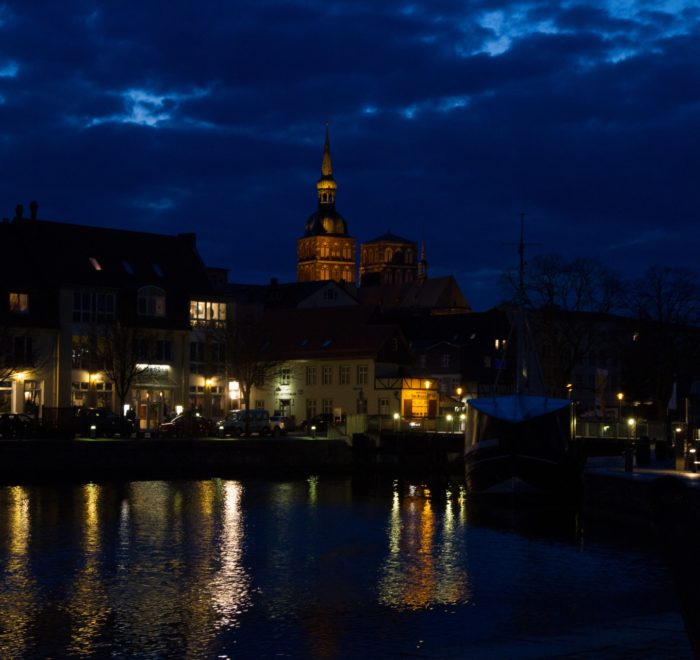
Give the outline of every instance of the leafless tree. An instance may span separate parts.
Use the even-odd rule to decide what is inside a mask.
[[[124,416],[124,405],[132,386],[140,376],[147,373],[154,354],[153,339],[143,330],[125,325],[118,321],[91,327],[88,341],[95,370],[102,370],[107,378],[112,381],[119,404],[119,414]]]
[[[266,326],[263,315],[251,313],[228,323],[219,330],[220,341],[224,348],[225,367],[229,378],[238,381],[245,409],[251,410],[250,401],[254,386],[261,386],[278,371],[281,361],[275,351],[272,328]],[[245,432],[248,436],[250,430],[250,419],[246,416]]]
[[[554,254],[535,257],[525,270],[523,299],[529,314],[530,323],[536,344],[539,348],[546,383],[551,394],[562,396],[572,378],[575,367],[600,346],[601,316],[619,310],[623,303],[623,287],[620,276],[597,260],[582,258],[566,261],[559,255]],[[517,300],[519,284],[517,273],[509,272],[505,274],[505,281],[513,299]]]
[[[659,419],[664,417],[675,379],[689,379],[697,375],[700,365],[699,325],[700,321],[700,282],[696,274],[689,269],[653,266],[631,284],[628,304],[636,324],[632,339],[629,343],[626,359],[628,381],[637,387],[639,397],[652,399]]]

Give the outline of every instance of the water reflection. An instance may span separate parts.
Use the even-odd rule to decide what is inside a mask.
[[[27,490],[20,486],[14,486],[5,490],[0,499],[0,505],[5,512],[1,537],[4,541],[1,555],[6,556],[0,591],[0,650],[3,657],[20,657],[27,651],[29,630],[35,613],[36,593],[36,583],[30,572],[28,551],[30,539],[30,503]]]
[[[409,485],[403,495],[401,484],[397,481],[394,485],[391,510],[387,527],[388,555],[384,562],[378,587],[380,603],[398,609],[418,609],[441,605],[452,605],[468,602],[471,590],[469,576],[463,566],[465,556],[464,535],[466,518],[465,499],[461,493],[447,492],[443,503],[433,502],[433,495],[428,487]]]
[[[106,591],[102,579],[100,536],[100,486],[92,483],[82,487],[79,493],[79,503],[78,514],[82,521],[82,536],[81,540],[82,558],[82,565],[77,571],[72,583],[67,605],[70,623],[70,641],[68,647],[68,654],[82,656],[91,654],[99,634],[110,613],[110,608]]]
[[[171,481],[0,488],[0,658],[69,657],[386,657],[421,652],[441,658],[440,648],[466,648],[467,640],[496,642],[505,636],[531,635],[536,626],[557,635],[569,634],[571,625],[592,625],[626,616],[662,612],[676,613],[664,566],[635,548],[598,552],[595,543],[579,544],[480,525],[460,486],[412,484],[312,477],[287,481],[239,480]]]

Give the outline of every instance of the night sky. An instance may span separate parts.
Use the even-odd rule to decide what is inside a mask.
[[[325,122],[329,120],[338,209],[359,243],[389,231],[426,244],[431,276],[455,274],[473,308],[484,310],[500,301],[499,274],[515,264],[520,212],[525,210],[530,253],[598,257],[629,277],[642,272],[650,264],[696,267],[700,228],[700,14],[698,2],[537,2],[360,0],[289,2],[254,0],[179,2],[53,2],[21,0],[0,6],[0,129],[1,137],[0,216],[12,217],[15,205],[37,199],[40,218],[164,233],[197,232],[200,253],[209,265],[229,268],[232,282],[294,281],[297,239],[316,204],[315,183],[320,174]]]

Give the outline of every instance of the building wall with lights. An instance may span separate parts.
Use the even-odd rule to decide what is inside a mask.
[[[7,250],[0,269],[0,411],[69,415],[78,406],[102,406],[117,410],[117,388],[106,367],[107,348],[116,346],[117,331],[127,329],[131,350],[122,352],[144,367],[133,382],[125,402],[152,428],[177,406],[188,405],[189,368],[190,302],[193,293],[211,294],[211,283],[197,251],[194,234],[170,236],[38,220],[34,206],[30,219],[18,212],[12,221],[0,223],[0,242]]]

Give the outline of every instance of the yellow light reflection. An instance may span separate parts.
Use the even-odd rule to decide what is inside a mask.
[[[404,498],[396,483],[387,527],[388,555],[385,559],[379,584],[379,602],[395,609],[423,609],[438,605],[455,604],[468,601],[471,596],[467,572],[460,566],[463,556],[459,546],[463,539],[464,514],[462,501],[449,493],[443,515],[436,513],[426,487],[422,489],[423,496],[411,495],[410,486]]]
[[[8,555],[3,577],[3,588],[0,592],[0,610],[3,624],[0,628],[0,646],[3,658],[26,657],[29,631],[35,611],[36,585],[30,574],[28,551],[30,539],[30,517],[29,498],[27,490],[21,486],[13,486],[0,493],[0,503],[6,510],[6,517],[0,516],[4,524],[0,528],[0,532],[6,541],[8,550]]]
[[[95,650],[95,643],[110,613],[110,609],[104,583],[101,579],[101,544],[99,522],[99,514],[101,487],[95,484],[87,484],[81,488],[83,515],[83,536],[82,540],[83,558],[83,567],[76,575],[68,601],[67,608],[70,614],[71,635],[68,648],[69,654],[83,656],[92,654]]]

